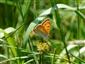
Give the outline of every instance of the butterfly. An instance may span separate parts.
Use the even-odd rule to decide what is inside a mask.
[[[50,19],[48,18],[46,19],[41,23],[36,26],[33,31],[39,35],[40,35],[45,38],[47,38],[49,36],[51,24],[50,21]]]

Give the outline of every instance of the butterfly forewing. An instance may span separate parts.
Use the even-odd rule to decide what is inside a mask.
[[[47,37],[49,35],[50,29],[50,21],[51,20],[47,19],[45,20],[40,24],[38,24],[34,30],[34,32],[35,32],[41,35],[42,36]]]
[[[36,29],[41,32],[44,33],[46,33],[46,31],[42,25],[38,25]]]
[[[49,35],[50,29],[50,21],[51,20],[47,19],[42,23],[42,25],[46,31],[46,33],[48,33]]]

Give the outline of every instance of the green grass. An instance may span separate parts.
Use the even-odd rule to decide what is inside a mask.
[[[47,1],[41,0],[43,1],[36,0],[30,1],[32,0],[0,0],[0,64],[68,64],[85,64],[85,46],[84,48],[85,40],[85,24],[84,19],[85,21],[85,14],[84,16],[85,10],[85,0],[67,0],[69,1],[64,0],[60,1],[61,0],[45,0]],[[43,38],[42,36],[33,32],[33,30],[38,24],[42,23],[44,19],[45,19],[48,18],[50,19],[51,26],[49,35],[48,39]]]

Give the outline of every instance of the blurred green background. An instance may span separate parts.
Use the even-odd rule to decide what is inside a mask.
[[[85,43],[85,0],[0,0],[0,64],[48,64],[46,63],[51,64],[85,64]],[[33,32],[33,31],[38,24],[39,26],[41,22],[42,23],[44,19],[45,19],[48,18],[50,19],[51,26],[49,35],[47,39],[43,38],[40,34],[37,33],[37,34]],[[43,33],[42,34],[43,36]]]

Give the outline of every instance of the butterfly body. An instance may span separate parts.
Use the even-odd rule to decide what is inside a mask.
[[[50,19],[48,19],[44,20],[41,24],[39,24],[35,27],[34,32],[40,35],[45,38],[46,36],[46,39],[49,35],[50,29]]]

